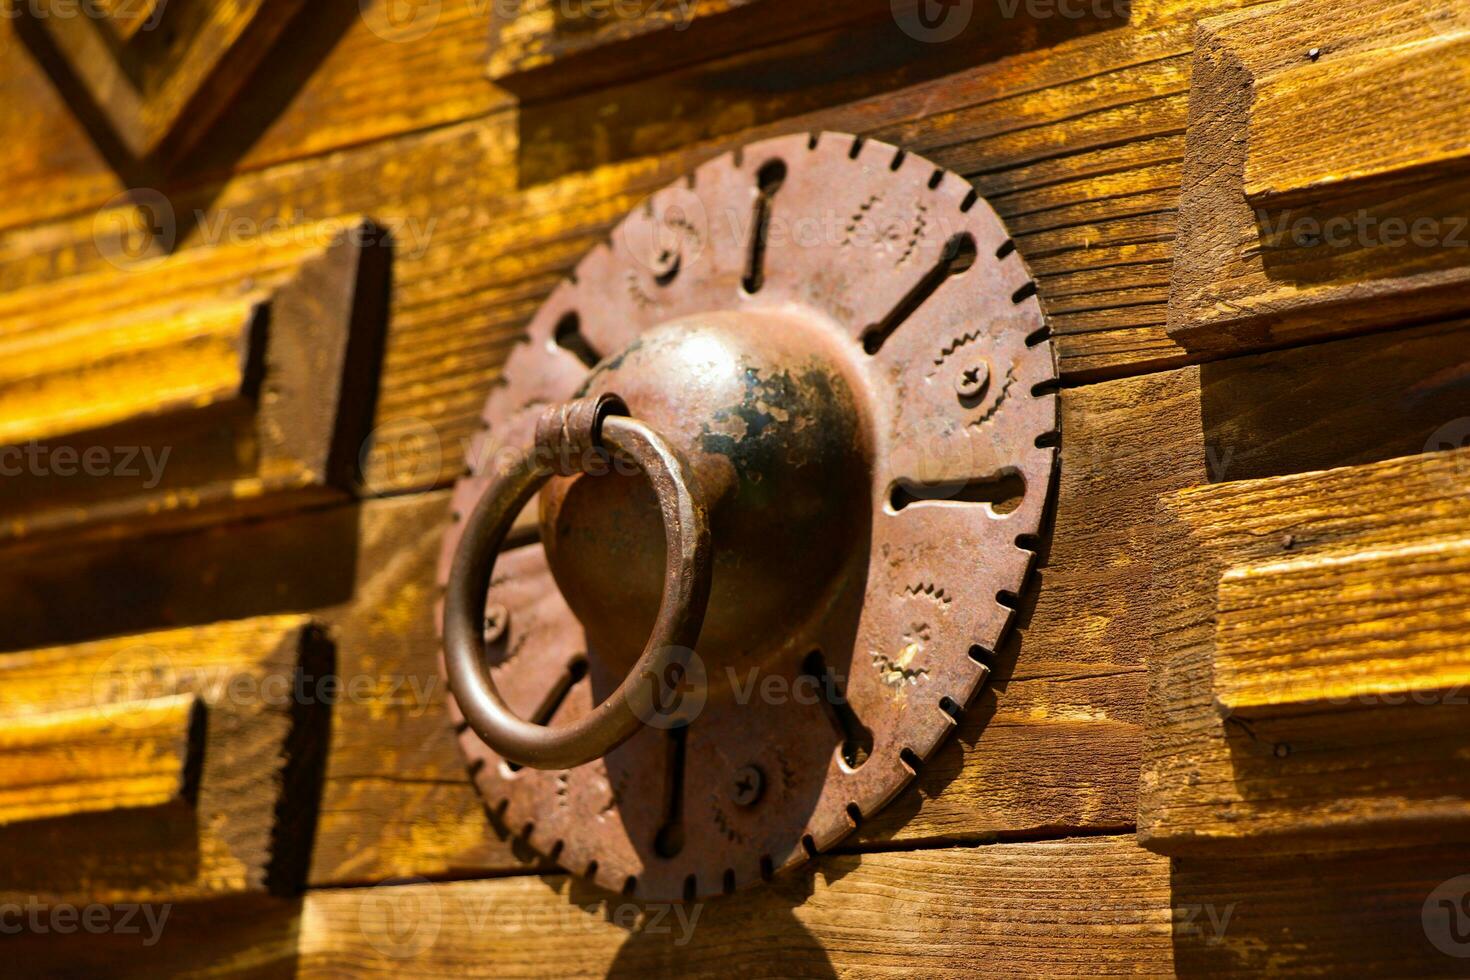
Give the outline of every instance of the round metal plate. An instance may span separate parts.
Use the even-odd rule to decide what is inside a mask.
[[[576,395],[596,358],[616,355],[647,330],[675,318],[712,310],[799,309],[844,334],[862,379],[874,460],[866,574],[816,622],[792,626],[785,659],[728,679],[743,697],[710,700],[684,733],[647,728],[602,760],[561,772],[507,766],[455,717],[473,778],[491,810],[535,849],[609,889],[659,901],[729,892],[793,866],[834,845],[898,794],[948,734],[987,676],[986,658],[1000,644],[1031,564],[1052,487],[1058,425],[1055,358],[1032,281],[998,217],[963,178],[886,144],[825,132],[770,139],[716,159],[645,201],[559,285],[537,313],[486,404],[485,430],[470,448],[471,474],[458,483],[441,563],[441,583],[460,536],[458,521],[482,494],[497,453],[529,448],[539,411]],[[523,716],[564,723],[591,709],[596,693],[617,682],[588,651],[583,630],[558,591],[539,543],[503,553],[488,600],[508,612],[508,625],[490,646],[491,668],[507,703]],[[871,751],[854,766],[851,762],[851,718],[870,733]],[[819,650],[836,688],[811,680],[811,650]],[[832,707],[823,691],[840,691],[848,708]]]

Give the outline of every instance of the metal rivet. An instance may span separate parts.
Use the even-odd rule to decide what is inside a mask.
[[[754,805],[760,798],[763,792],[764,777],[760,769],[752,765],[742,766],[736,773],[733,785],[732,799],[737,805],[746,807]]]
[[[968,399],[976,397],[981,394],[988,383],[990,373],[989,364],[982,360],[968,363],[956,376],[955,385],[957,394],[963,399]]]
[[[484,621],[484,644],[494,644],[504,637],[508,624],[509,614],[507,608],[500,604],[491,604],[486,606]]]

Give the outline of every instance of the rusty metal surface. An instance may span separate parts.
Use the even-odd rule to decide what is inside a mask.
[[[658,716],[667,723],[684,720],[662,711],[663,677],[683,677],[700,634],[710,589],[710,539],[707,516],[701,498],[690,490],[685,464],[658,435],[637,421],[608,414],[626,415],[627,408],[617,396],[606,394],[546,408],[538,424],[536,442],[513,464],[502,469],[465,524],[445,590],[443,623],[444,665],[455,702],[473,732],[505,760],[542,769],[576,767],[604,756]],[[605,700],[570,724],[554,725],[518,714],[506,705],[493,678],[484,668],[486,646],[504,637],[511,610],[498,604],[493,615],[487,615],[487,593],[497,558],[518,512],[553,475],[612,475],[615,457],[603,447],[625,456],[645,476],[656,497],[665,552],[656,614],[640,656]]]
[[[656,900],[704,896],[747,886],[834,845],[903,790],[986,679],[985,655],[999,645],[1034,556],[1056,465],[1055,359],[1030,278],[998,218],[962,178],[887,145],[832,133],[774,138],[714,160],[640,205],[542,304],[485,407],[486,429],[470,448],[471,475],[458,483],[440,569],[445,582],[463,525],[507,453],[531,444],[543,409],[579,396],[614,392],[686,459],[710,510],[714,571],[707,622],[686,676],[663,693],[691,723],[685,728],[647,725],[604,758],[564,771],[512,767],[489,749],[456,713],[462,747],[486,804],[535,848],[608,889]],[[501,555],[487,600],[502,615],[487,641],[490,670],[510,710],[557,725],[574,724],[621,682],[646,637],[663,569],[655,497],[639,479],[555,478],[541,495],[542,541]]]

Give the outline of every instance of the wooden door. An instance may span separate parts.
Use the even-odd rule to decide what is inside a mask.
[[[1470,196],[1465,183],[1470,7],[1396,0],[900,0],[832,5],[790,1],[192,0],[12,0],[0,35],[0,548],[6,628],[0,634],[0,934],[19,974],[226,975],[967,975],[1462,974],[1470,960],[1470,606],[1470,292]],[[988,683],[908,790],[806,869],[710,902],[650,904],[595,889],[522,841],[475,793],[445,700],[434,617],[440,544],[483,401],[540,302],[628,210],[705,160],[760,138],[813,130],[888,142],[963,175],[1000,216],[1036,282],[1062,379],[1059,479],[1037,566]]]

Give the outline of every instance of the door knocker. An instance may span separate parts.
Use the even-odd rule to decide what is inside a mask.
[[[1035,557],[1057,462],[1056,362],[1032,280],[998,217],[963,178],[886,144],[826,132],[767,140],[715,159],[644,201],[542,304],[489,397],[466,475],[457,485],[441,565],[445,666],[460,743],[486,805],[535,849],[609,889],[652,900],[693,899],[754,884],[836,844],[908,785],[982,685]],[[525,505],[539,506],[539,542],[513,532]]]

